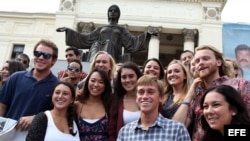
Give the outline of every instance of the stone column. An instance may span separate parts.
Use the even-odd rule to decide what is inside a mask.
[[[198,30],[196,29],[188,29],[184,28],[182,31],[182,33],[184,37],[184,50],[189,50],[193,52],[194,52],[195,42],[195,37],[198,33]]]
[[[150,27],[152,26],[148,27],[148,30],[151,31],[157,31],[159,33],[158,36],[156,36],[152,35],[149,42],[148,55],[148,59],[152,58],[156,58],[159,59],[159,54],[160,40],[159,41],[160,32],[162,29],[162,27]]]

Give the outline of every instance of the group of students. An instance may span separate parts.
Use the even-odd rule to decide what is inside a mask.
[[[250,125],[250,83],[242,78],[231,78],[231,72],[221,53],[214,47],[207,45],[197,47],[194,56],[179,60],[174,59],[164,68],[158,59],[152,58],[145,61],[142,71],[134,62],[126,62],[121,64],[118,68],[111,55],[104,51],[100,51],[96,53],[90,66],[89,74],[75,86],[65,80],[60,80],[52,74],[51,68],[56,62],[58,54],[58,48],[54,43],[48,40],[41,40],[34,46],[34,68],[27,71],[23,71],[17,72],[10,76],[3,87],[0,92],[0,116],[6,117],[18,120],[16,128],[21,134],[25,134],[26,141],[41,140],[56,140],[95,141],[107,140],[112,141],[116,140],[120,141],[135,140],[176,140],[180,141],[223,140],[224,132],[224,125]],[[69,71],[83,70],[76,66]],[[17,134],[16,139],[20,139]]]
[[[155,64],[154,58],[146,63],[144,77],[137,64],[130,62],[124,63],[118,70],[116,78],[113,78],[113,73],[115,69],[115,63],[110,55],[104,51],[100,51],[95,55],[93,63],[90,66],[90,72],[86,78],[79,83],[84,83],[81,89],[83,89],[81,95],[78,95],[73,103],[74,98],[71,97],[64,106],[64,120],[66,121],[67,110],[72,103],[75,107],[75,112],[76,114],[71,120],[76,123],[78,132],[71,132],[77,134],[71,134],[71,140],[89,140],[93,141],[96,140],[141,140],[140,134],[136,134],[129,136],[123,134],[127,134],[120,131],[123,126],[139,119],[141,115],[145,115],[142,128],[141,129],[144,133],[144,123],[146,128],[153,128],[147,124],[153,124],[157,118],[163,129],[157,129],[158,125],[154,125],[154,131],[157,136],[151,138],[151,133],[148,134],[149,138],[156,140],[167,138],[174,140],[178,138],[178,140],[190,140],[189,134],[183,124],[166,119],[159,115],[159,106],[164,94],[164,85],[162,80],[160,80],[160,71],[153,73],[153,69],[164,71],[162,65],[160,69],[157,63]],[[56,126],[52,127],[48,131],[50,117],[46,123],[43,123],[44,119],[37,115],[34,119],[30,126],[26,140],[36,140],[49,138],[59,140],[66,139],[66,137],[60,136],[54,136],[52,133],[58,130],[63,121],[57,123],[55,119],[62,119],[62,113],[61,118],[57,117],[52,118]],[[41,124],[46,125],[47,129],[42,131],[51,132],[48,134],[35,135],[40,131],[42,126],[45,129]],[[50,112],[52,117],[57,115],[53,114],[56,109],[63,108],[54,104],[54,108]],[[56,103],[55,98],[57,94],[56,88],[54,88],[52,99],[53,103]],[[142,87],[141,90],[137,89],[138,85]],[[63,95],[63,90],[57,93]],[[124,132],[130,131],[130,129],[124,129]],[[157,74],[151,76],[147,74]],[[63,101],[63,96],[61,96],[61,101]],[[68,97],[70,92],[66,93]],[[48,114],[47,110],[44,114]],[[148,119],[152,120],[148,123]],[[175,132],[170,134],[167,132]],[[147,87],[152,85],[152,87],[147,88]],[[172,125],[175,127],[171,129]],[[140,99],[139,96],[139,90],[140,92]],[[64,83],[62,81],[58,83]],[[165,130],[166,127],[169,130]],[[162,76],[163,79],[164,72]]]

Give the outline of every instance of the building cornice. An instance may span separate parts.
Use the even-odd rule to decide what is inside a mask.
[[[54,19],[56,18],[56,14],[54,13],[34,13],[18,12],[12,12],[0,11],[0,17],[6,17],[6,18],[10,17],[14,18],[12,17],[17,18],[43,18],[50,19]]]
[[[222,10],[226,4],[228,0],[168,0],[170,1],[177,2],[181,2],[196,3],[209,2],[222,3],[221,8]]]

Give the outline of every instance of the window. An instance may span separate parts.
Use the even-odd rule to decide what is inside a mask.
[[[18,44],[14,44],[13,47],[12,56],[11,54],[11,59],[15,59],[17,55],[23,53],[24,49],[24,46],[26,45]]]

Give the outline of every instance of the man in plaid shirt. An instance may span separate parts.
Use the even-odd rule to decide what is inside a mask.
[[[175,141],[190,141],[190,137],[188,132],[184,125],[181,123],[165,118],[159,113],[158,109],[159,105],[163,100],[164,90],[164,86],[163,82],[154,76],[144,75],[137,82],[136,101],[140,108],[141,112],[140,119],[127,124],[119,131],[118,137],[117,141],[158,141],[162,140]]]

